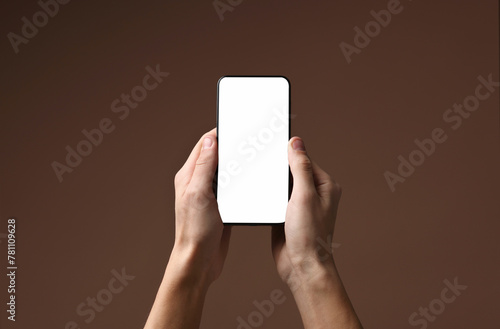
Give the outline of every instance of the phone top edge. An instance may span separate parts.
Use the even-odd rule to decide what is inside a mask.
[[[219,86],[220,81],[224,79],[225,78],[281,78],[285,79],[288,83],[290,86],[290,79],[287,77],[283,75],[224,75],[219,78],[217,83]]]

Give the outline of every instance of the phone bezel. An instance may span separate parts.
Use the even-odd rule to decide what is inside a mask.
[[[216,113],[216,136],[217,142],[219,145],[219,93],[220,83],[222,79],[227,78],[283,78],[287,81],[288,85],[288,141],[291,137],[291,85],[290,81],[286,76],[280,75],[226,75],[221,77],[220,77],[217,83]],[[285,221],[284,219],[283,222],[271,223],[253,223],[231,222],[223,222],[224,225],[239,226],[265,226],[284,225]],[[289,175],[288,184],[288,198],[289,200],[292,192],[293,182],[293,177],[290,170],[290,166],[288,166]],[[217,166],[214,177],[213,189],[215,197],[217,198],[218,174],[218,166]]]

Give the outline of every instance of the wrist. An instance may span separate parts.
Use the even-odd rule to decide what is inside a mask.
[[[208,282],[206,272],[194,270],[196,262],[193,262],[193,254],[186,249],[173,248],[164,276],[159,289],[149,318],[145,328],[197,328],[199,325],[204,302],[209,285]]]
[[[294,264],[290,273],[285,281],[294,295],[306,292],[314,293],[320,291],[331,290],[342,286],[333,259],[324,260],[320,260],[313,258],[307,258]]]
[[[290,276],[288,283],[297,305],[306,328],[326,328],[330,326],[332,322],[336,323],[343,328],[362,328],[339,276],[333,260],[326,262],[322,261],[318,262],[311,261],[310,264],[297,268]]]
[[[165,273],[162,284],[171,286],[174,285],[180,288],[194,289],[203,293],[206,293],[210,284],[209,274],[209,269],[203,260],[198,257],[198,253],[194,247],[191,247],[174,245]]]

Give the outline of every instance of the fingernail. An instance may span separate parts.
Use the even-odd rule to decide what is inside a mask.
[[[297,139],[293,141],[292,146],[294,150],[296,150],[305,151],[305,147],[303,141],[301,139]]]
[[[205,137],[205,138],[202,145],[202,149],[207,149],[211,147],[213,143],[212,139],[209,137]]]

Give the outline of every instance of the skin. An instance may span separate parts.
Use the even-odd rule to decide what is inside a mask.
[[[331,248],[324,248],[318,241],[331,242],[341,189],[323,170],[308,157],[303,141],[296,136],[289,141],[288,150],[289,162],[294,181],[293,189],[286,213],[285,225],[274,226],[272,230],[272,250],[278,272],[283,281],[289,286],[299,309],[305,328],[362,328],[348,297],[335,266]],[[212,183],[217,165],[217,153],[216,130],[214,129],[201,137],[186,162],[175,176],[175,208],[176,220],[175,243],[164,276],[144,329],[156,329],[199,328],[204,300],[209,287],[220,275],[228,250],[231,227],[223,225],[218,211],[217,202],[212,189]]]

